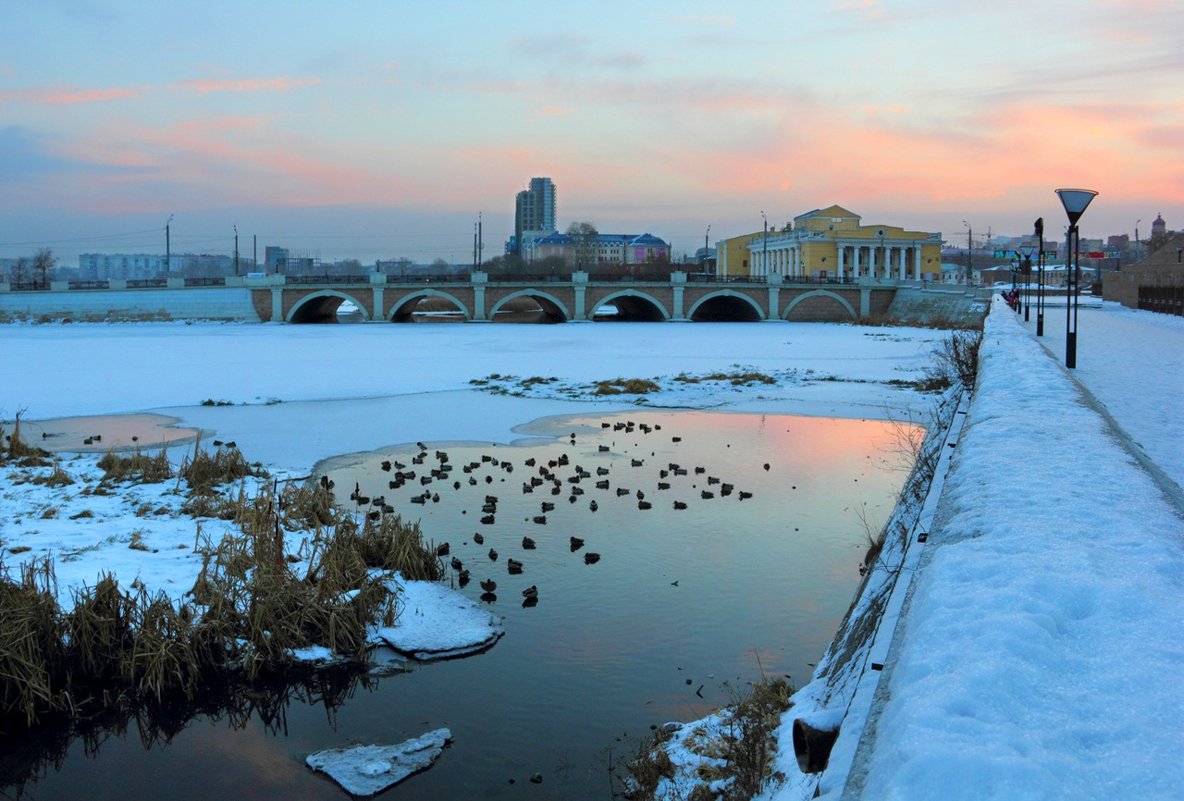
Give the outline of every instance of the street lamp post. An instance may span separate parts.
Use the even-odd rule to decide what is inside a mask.
[[[1031,292],[1031,281],[1032,255],[1035,249],[1030,243],[1019,247],[1018,251],[1022,259],[1023,280],[1024,292],[1024,319],[1026,323],[1030,320]]]
[[[1037,291],[1037,336],[1043,336],[1044,330],[1044,262],[1043,217],[1036,219],[1034,226],[1034,232],[1038,239],[1038,245],[1037,262],[1038,268]]]
[[[235,237],[234,252],[234,262],[235,276],[239,276],[239,249],[237,225],[233,225]]]
[[[171,234],[170,230],[171,226],[171,221],[175,215],[170,214],[166,223],[166,271],[166,278],[169,277],[171,268]]]
[[[765,276],[769,274],[767,257],[768,243],[768,223],[766,214],[762,209],[761,213],[764,224],[764,229],[762,265],[762,271]]]
[[[1071,297],[1067,296],[1066,331],[1066,367],[1072,369],[1076,367],[1076,355],[1079,287],[1080,280],[1079,235],[1078,222],[1092,200],[1098,193],[1090,189],[1056,189],[1070,222],[1067,244],[1066,275],[1070,285]]]
[[[968,231],[967,262],[967,268],[966,281],[968,288],[971,284],[972,280],[972,227],[968,222],[964,220],[963,223],[967,227]]]
[[[709,244],[710,224],[706,227],[705,238],[704,254],[702,266],[702,272],[707,273],[707,266],[709,262]]]

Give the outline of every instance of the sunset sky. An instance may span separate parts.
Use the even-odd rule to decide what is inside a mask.
[[[1101,192],[1082,220],[1083,237],[1147,233],[1159,211],[1174,230],[1184,228],[1184,5],[1180,0],[998,0],[974,4],[944,0],[820,0],[720,3],[670,2],[381,2],[13,0],[3,8],[0,59],[0,256],[19,256],[48,245],[68,264],[78,252],[164,252],[164,223],[171,214],[173,251],[230,252],[236,224],[248,255],[251,238],[333,258],[470,261],[474,221],[483,212],[486,257],[500,253],[513,224],[513,196],[534,176],[550,176],[558,188],[560,226],[586,219],[605,232],[652,232],[672,241],[676,255],[720,238],[761,229],[761,210],[777,223],[836,202],[865,217],[966,241],[966,220],[976,233],[1026,234],[1038,215],[1058,237],[1066,221],[1053,189],[1076,185]]]

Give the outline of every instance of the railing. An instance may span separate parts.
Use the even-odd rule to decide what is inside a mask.
[[[285,277],[285,284],[291,285],[349,284],[370,284],[370,274],[354,275],[324,275],[290,275]]]
[[[1184,286],[1140,286],[1138,290],[1138,309],[1179,316],[1184,316]]]
[[[159,288],[167,286],[167,278],[153,278],[151,279],[129,279],[125,285],[129,288]]]
[[[10,289],[13,291],[29,291],[49,288],[48,283],[40,282],[35,280],[33,281],[28,281],[14,282],[10,283]]]
[[[386,283],[391,284],[456,283],[466,283],[470,281],[472,276],[468,273],[440,274],[425,275],[421,274],[402,274],[386,274]]]
[[[221,275],[216,277],[185,278],[185,287],[191,287],[226,286],[226,278]]]
[[[71,290],[85,290],[108,289],[109,285],[108,280],[70,280],[67,287]]]

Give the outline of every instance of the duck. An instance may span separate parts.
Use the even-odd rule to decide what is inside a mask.
[[[442,557],[448,555],[450,551],[450,544],[446,542],[437,547],[436,554],[438,557]]]
[[[473,540],[476,544],[481,545],[484,543],[484,536],[478,532],[473,535]]]
[[[572,536],[570,539],[570,548],[572,552],[576,551],[584,545],[585,541],[584,539]]]
[[[492,593],[497,589],[497,585],[495,581],[491,579],[485,579],[480,582],[480,586],[484,592]]]
[[[451,560],[451,566],[453,570],[460,571],[463,569],[463,565],[462,561],[458,557],[453,556]]]
[[[522,573],[523,567],[523,563],[511,558],[507,560],[507,566],[509,574],[518,574]]]
[[[523,597],[528,599],[533,598],[537,599],[538,593],[537,586],[533,585],[522,591]]]
[[[584,555],[584,560],[585,564],[589,565],[597,563],[600,559],[600,554],[593,552],[586,552]]]
[[[528,550],[535,549],[536,545],[535,541],[529,537],[524,536],[522,542],[522,548]]]
[[[491,561],[496,561],[498,557],[498,553],[495,549],[491,548],[488,553],[488,556]]]

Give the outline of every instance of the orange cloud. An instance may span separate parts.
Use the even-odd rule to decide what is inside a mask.
[[[226,92],[289,91],[294,89],[318,85],[322,82],[318,78],[301,79],[292,79],[285,76],[275,78],[252,78],[228,80],[198,79],[180,82],[178,86],[201,93]]]

